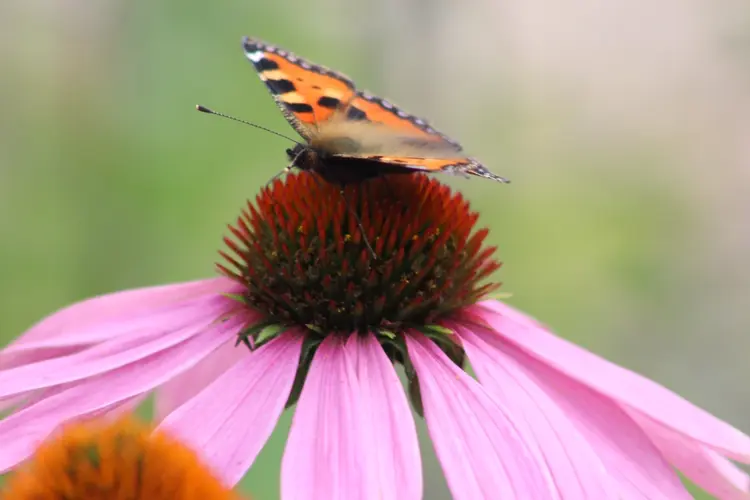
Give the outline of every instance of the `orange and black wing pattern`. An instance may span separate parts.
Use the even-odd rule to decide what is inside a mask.
[[[266,85],[287,120],[308,143],[340,144],[350,139],[347,130],[356,129],[361,133],[362,128],[353,125],[368,123],[389,129],[396,138],[390,141],[390,150],[374,152],[365,150],[341,152],[326,147],[326,152],[337,156],[383,163],[389,167],[406,171],[445,172],[478,176],[502,182],[509,181],[492,173],[476,160],[463,154],[459,143],[436,130],[424,120],[408,113],[386,100],[366,92],[357,90],[352,80],[340,73],[310,62],[290,52],[256,39],[245,37],[243,41],[244,52]],[[414,141],[423,141],[424,147],[415,151]],[[353,127],[341,127],[342,123],[351,122]],[[440,148],[441,154],[436,157],[433,152]]]
[[[253,65],[287,119],[301,136],[309,140],[321,124],[332,118],[338,112],[343,111],[356,94],[354,83],[344,75],[319,65],[311,63],[289,52],[258,40],[245,37],[243,41],[243,47],[247,58]]]
[[[438,141],[450,146],[457,152],[462,150],[461,145],[446,135],[441,133],[435,129],[424,120],[414,115],[409,114],[391,102],[363,91],[357,91],[355,96],[349,103],[347,114],[348,119],[365,120],[384,125],[408,135],[422,136],[428,139]]]

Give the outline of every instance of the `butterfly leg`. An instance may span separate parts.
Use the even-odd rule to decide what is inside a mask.
[[[291,162],[284,168],[273,176],[265,185],[267,187],[272,183],[278,178],[284,174],[290,172],[293,168],[298,166],[297,162],[306,151],[305,147],[298,150],[300,151],[290,150],[292,149],[287,150],[287,154],[291,157]]]
[[[368,239],[363,226],[360,218],[355,209],[349,201],[346,195],[345,190],[343,184],[340,187],[340,192],[351,213],[354,217],[357,223],[364,242],[368,249],[373,259],[377,259],[377,256],[375,252]]]
[[[275,174],[269,179],[265,185],[265,187],[267,187],[284,174],[289,172],[292,170],[293,164],[290,164]]]
[[[346,204],[348,209],[355,219],[365,244],[373,259],[377,259],[377,256],[368,239],[359,216],[346,195],[344,185],[340,183],[340,193]],[[319,187],[323,188],[321,180],[318,177],[317,173],[310,172],[310,174]]]

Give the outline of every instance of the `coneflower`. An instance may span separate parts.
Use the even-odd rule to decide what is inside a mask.
[[[201,462],[194,452],[163,432],[152,433],[152,429],[136,420],[128,417],[112,421],[99,419],[65,426],[60,433],[55,434],[36,451],[30,461],[13,474],[0,495],[3,500],[240,500],[233,492],[221,484]]]
[[[261,193],[232,226],[218,279],[115,293],[73,305],[40,322],[0,354],[0,396],[17,409],[0,422],[0,470],[10,469],[30,455],[38,442],[65,421],[136,403],[154,390],[160,426],[200,452],[226,485],[235,484],[251,466],[285,408],[297,406],[282,465],[282,499],[418,499],[422,497],[421,462],[411,407],[424,417],[454,499],[690,498],[675,469],[719,498],[732,499],[749,494],[748,477],[729,461],[750,459],[750,438],[652,381],[610,363],[558,337],[532,319],[487,295],[498,286],[490,280],[499,263],[466,200],[435,181],[421,175],[382,178],[349,187],[344,199],[336,187],[304,175],[291,175]],[[376,258],[369,253],[352,210],[358,215]],[[402,365],[409,380],[405,391],[393,366]],[[478,377],[464,372],[468,359]]]

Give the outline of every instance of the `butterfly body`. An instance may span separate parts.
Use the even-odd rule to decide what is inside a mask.
[[[337,183],[343,185],[360,182],[387,174],[405,174],[412,173],[412,170],[382,163],[377,156],[359,158],[333,154],[304,145],[298,145],[293,148],[287,150],[287,154],[293,166],[305,171],[315,172],[328,182]]]
[[[246,56],[252,63],[287,120],[306,141],[287,151],[293,167],[316,172],[328,181],[343,184],[360,181],[386,174],[424,172],[444,172],[478,176],[502,182],[509,181],[492,173],[476,160],[465,155],[460,144],[431,127],[426,121],[403,111],[388,101],[357,89],[352,81],[342,74],[309,62],[293,54],[258,40],[245,38],[242,43]]]

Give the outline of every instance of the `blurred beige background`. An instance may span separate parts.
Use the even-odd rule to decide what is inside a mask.
[[[120,289],[210,276],[225,226],[265,180],[285,165],[285,143],[249,128],[195,113],[197,102],[287,133],[291,131],[244,57],[239,44],[241,35],[255,35],[352,76],[362,87],[389,98],[458,139],[493,170],[514,180],[510,186],[451,178],[446,181],[467,194],[482,213],[505,264],[499,274],[512,304],[530,312],[565,336],[621,364],[648,375],[749,432],[750,396],[747,390],[750,311],[750,5],[745,1],[614,0],[594,7],[590,2],[457,2],[416,0],[291,2],[87,1],[10,0],[0,3],[0,334],[6,342],[44,315],[75,300]],[[279,462],[289,418],[287,414],[244,485],[260,499],[277,499]],[[425,441],[426,499],[449,498],[429,444]]]

